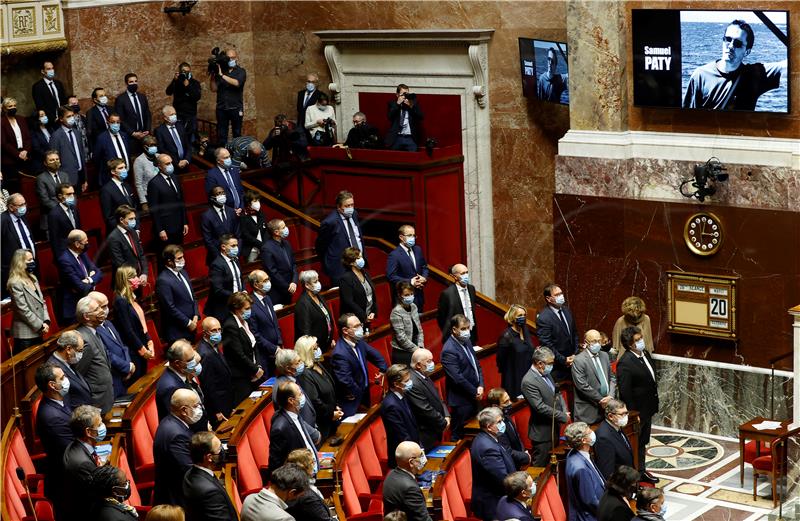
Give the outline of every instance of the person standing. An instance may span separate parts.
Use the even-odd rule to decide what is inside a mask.
[[[623,330],[627,327],[640,327],[645,344],[646,350],[651,353],[655,351],[655,344],[652,334],[651,321],[649,316],[646,312],[646,304],[639,296],[630,296],[623,300],[621,307],[622,315],[617,320],[612,331],[612,339],[614,353],[610,354],[614,359],[618,360],[624,352],[621,343],[620,337]]]
[[[165,94],[173,97],[173,105],[177,113],[178,121],[182,123],[184,132],[188,137],[189,143],[196,141],[197,127],[197,106],[202,95],[200,82],[194,78],[192,72],[190,63],[183,62],[178,66],[178,70],[170,84],[166,87]]]
[[[180,181],[176,175],[172,159],[168,154],[160,154],[158,158],[159,174],[148,183],[147,198],[153,220],[153,226],[154,234],[157,238],[157,251],[161,251],[169,244],[183,245],[184,236],[188,234],[188,222],[183,192]]]
[[[228,141],[229,126],[234,138],[241,136],[243,117],[243,91],[246,80],[246,70],[238,65],[236,49],[227,49],[226,54],[228,59],[227,70],[224,74],[221,65],[217,63],[217,72],[210,76],[210,90],[217,93],[216,111],[217,125],[217,142],[223,144]]]
[[[297,92],[297,122],[304,125],[306,113],[309,106],[315,105],[321,92],[318,90],[319,78],[317,74],[313,73],[309,73],[306,77],[306,81],[305,88]]]
[[[391,357],[393,363],[411,364],[413,353],[418,349],[424,347],[424,336],[418,311],[415,302],[414,290],[410,283],[400,281],[397,285],[397,304],[392,310],[389,317],[392,330],[391,344],[392,348]]]
[[[544,467],[548,460],[548,456],[551,450],[557,442],[561,424],[569,422],[570,416],[563,398],[552,379],[551,374],[555,358],[552,351],[545,347],[540,347],[534,352],[532,365],[523,379],[522,384],[523,395],[531,409],[528,435],[533,445],[533,456],[531,464],[535,467]]]
[[[424,305],[424,286],[429,275],[429,269],[420,247],[416,243],[416,235],[414,227],[408,224],[400,226],[398,231],[400,243],[389,255],[387,260],[386,275],[391,285],[395,288],[399,282],[409,283],[414,289],[414,299],[418,312],[422,312]]]
[[[411,358],[411,379],[413,383],[411,389],[405,393],[409,405],[417,423],[419,432],[421,444],[427,452],[439,445],[443,433],[450,425],[450,413],[438,390],[429,377],[435,368],[432,354],[428,349],[420,348],[415,351]]]
[[[481,367],[475,356],[472,344],[470,340],[470,322],[464,315],[458,314],[451,318],[450,335],[443,347],[441,361],[446,376],[448,400],[452,416],[451,428],[453,440],[457,440],[462,438],[464,434],[464,426],[476,414],[478,407],[478,401],[482,399],[484,394],[484,380]]]
[[[51,131],[55,129],[56,121],[56,112],[59,107],[67,104],[68,99],[62,82],[55,77],[56,73],[54,65],[51,61],[44,61],[42,65],[41,74],[42,78],[32,85],[32,96],[36,110],[43,110],[49,119]]]
[[[115,102],[115,112],[121,117],[121,129],[126,133],[134,138],[131,143],[131,157],[138,155],[143,151],[141,142],[150,132],[152,125],[152,117],[147,97],[139,91],[138,76],[134,73],[127,73],[124,78],[126,90],[117,96]]]
[[[289,305],[298,288],[298,274],[296,264],[295,255],[288,239],[290,232],[284,221],[279,219],[272,219],[267,224],[268,236],[264,236],[261,251],[262,266],[269,275],[272,282],[270,297],[275,304]]]
[[[423,471],[427,463],[425,453],[415,441],[404,441],[398,444],[394,452],[390,455],[396,460],[397,464],[387,475],[384,481],[382,492],[383,496],[384,511],[388,513],[397,511],[405,513],[407,521],[431,521],[431,517],[428,511],[425,498],[417,482],[416,476]]]
[[[557,284],[548,284],[544,289],[543,293],[547,305],[538,313],[536,321],[538,337],[541,345],[549,348],[555,356],[555,363],[553,371],[553,377],[557,382],[571,377],[570,368],[578,349],[579,338],[576,325],[571,311],[566,307],[564,292]]]
[[[387,445],[388,467],[393,469],[396,465],[395,452],[400,443],[406,441],[420,442],[419,430],[405,394],[413,388],[413,382],[410,377],[408,365],[396,364],[389,367],[386,373],[388,391],[381,404],[380,413],[387,435]]]
[[[567,426],[565,436],[571,449],[567,456],[566,465],[566,473],[569,507],[569,521],[597,521],[597,512],[600,500],[604,492],[605,480],[593,460],[590,451],[596,440],[596,435],[585,422],[578,421]]]
[[[442,341],[446,342],[450,333],[452,317],[459,314],[463,315],[470,322],[470,340],[473,345],[478,345],[478,335],[475,312],[476,288],[470,283],[469,270],[467,266],[461,263],[453,265],[450,269],[450,273],[453,283],[444,290],[440,295],[438,303],[437,322],[442,332]]]
[[[396,89],[396,100],[388,101],[388,117],[390,124],[390,128],[386,136],[386,146],[393,150],[402,150],[416,152],[421,139],[421,121],[425,118],[418,104],[416,94],[410,93],[407,85],[399,84]]]
[[[321,258],[323,271],[327,274],[333,285],[337,284],[339,278],[345,271],[344,267],[341,262],[341,257],[344,250],[349,247],[358,248],[367,263],[368,261],[363,242],[363,235],[360,222],[355,207],[353,194],[345,189],[336,194],[336,209],[329,214],[321,223],[315,245],[316,252]]]
[[[365,331],[369,334],[371,321],[375,319],[378,309],[375,288],[371,277],[365,267],[365,259],[357,248],[346,248],[342,254],[342,264],[346,270],[339,279],[340,313],[354,313],[365,326]]]
[[[27,171],[31,168],[32,150],[32,143],[28,123],[22,118],[17,116],[17,100],[7,96],[2,103],[2,118],[0,118],[0,141],[2,141],[2,157],[0,158],[2,169],[7,175],[4,185],[11,193],[20,189],[19,175],[20,171]]]
[[[192,521],[229,521],[237,519],[237,513],[224,486],[213,473],[222,469],[225,463],[226,451],[217,437],[212,432],[204,431],[193,435],[190,441],[189,449],[192,465],[183,478],[182,486],[186,507],[187,520]]]
[[[498,435],[505,431],[505,425],[501,411],[495,407],[486,407],[478,415],[478,422],[481,430],[476,436],[470,448],[472,471],[472,476],[480,478],[472,480],[472,497],[471,506],[474,515],[485,521],[493,521],[498,503],[504,494],[503,483],[506,477],[516,471],[511,455],[498,441]]]
[[[7,286],[13,307],[11,327],[11,334],[13,338],[13,354],[19,353],[32,346],[42,343],[44,336],[49,332],[51,320],[38,280],[34,273],[36,267],[36,263],[31,252],[24,249],[19,249],[14,252],[11,260]]]
[[[527,310],[519,304],[512,304],[509,308],[504,317],[509,326],[501,335],[497,343],[497,353],[496,360],[498,369],[501,375],[501,386],[506,389],[509,395],[515,399],[522,396],[521,383],[524,376],[531,365],[534,349],[527,323]]]
[[[586,347],[575,356],[571,369],[575,392],[574,399],[574,421],[582,421],[591,425],[600,422],[603,417],[603,410],[608,402],[616,395],[617,385],[616,375],[611,369],[608,353],[603,352],[601,347],[602,337],[597,330],[588,330],[584,337]]]

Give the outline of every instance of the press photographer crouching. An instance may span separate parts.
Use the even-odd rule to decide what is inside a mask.
[[[272,163],[277,166],[281,166],[289,162],[293,156],[303,159],[308,155],[306,149],[307,144],[304,133],[284,114],[277,114],[274,119],[274,126],[270,131],[266,139],[263,143],[265,149],[272,152]]]
[[[368,124],[365,113],[359,111],[353,114],[353,120],[352,118],[353,127],[348,133],[344,146],[351,148],[374,149],[379,149],[383,148],[383,143],[376,128]]]
[[[315,146],[332,146],[336,141],[335,133],[336,123],[334,110],[328,103],[328,96],[324,93],[320,92],[316,105],[309,106],[306,112],[305,127],[310,136],[310,145]]]

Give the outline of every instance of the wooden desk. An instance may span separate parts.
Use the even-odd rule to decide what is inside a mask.
[[[789,419],[781,421],[781,427],[777,429],[772,429],[758,430],[753,426],[764,421],[772,421],[759,416],[740,426],[739,431],[740,476],[740,483],[743,487],[744,471],[744,463],[745,441],[752,440],[756,442],[757,455],[761,453],[761,442],[769,442],[777,438],[783,438],[795,435],[800,433],[800,427],[789,430],[789,424],[793,421]]]

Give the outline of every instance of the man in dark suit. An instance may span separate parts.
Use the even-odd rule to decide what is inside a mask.
[[[379,135],[379,132],[377,128],[367,123],[366,115],[363,112],[359,111],[353,114],[352,120],[353,126],[348,132],[344,145],[345,147],[354,148],[377,149],[383,148],[384,144]]]
[[[67,249],[60,254],[56,259],[60,283],[58,290],[60,305],[58,322],[62,324],[70,324],[75,322],[75,306],[78,300],[94,290],[96,286],[103,278],[103,273],[92,261],[86,252],[89,245],[87,234],[78,228],[71,231],[67,237]]]
[[[183,125],[179,123],[175,108],[170,105],[165,105],[161,111],[163,123],[154,129],[154,134],[157,140],[158,149],[172,158],[173,165],[175,165],[179,171],[183,171],[189,166],[191,159],[191,144],[185,132]]]
[[[76,305],[76,317],[79,325],[77,329],[84,342],[84,353],[80,360],[75,364],[75,368],[85,379],[91,390],[91,404],[98,406],[104,415],[111,410],[114,399],[114,391],[113,382],[109,360],[103,342],[97,334],[96,329],[105,319],[105,312],[93,295],[97,293],[93,292],[80,299]]]
[[[66,179],[61,180],[67,182],[74,186],[80,191],[86,191],[88,187],[85,178],[87,158],[82,144],[83,140],[81,131],[76,127],[77,115],[68,107],[62,106],[57,109],[58,123],[57,128],[52,132],[49,145],[50,149],[58,151],[61,162],[60,172],[66,173]]]
[[[208,416],[214,428],[228,419],[236,405],[233,401],[233,393],[230,385],[231,379],[231,372],[226,359],[220,351],[222,345],[222,327],[219,321],[213,317],[206,317],[202,323],[203,336],[196,349],[201,358],[202,370],[198,376],[199,381],[203,387],[210,390],[204,397],[205,412]]]
[[[63,478],[59,484],[58,502],[53,508],[58,514],[59,521],[78,521],[86,519],[86,512],[91,511],[94,499],[91,476],[93,471],[101,465],[101,461],[95,449],[96,445],[106,437],[107,429],[103,422],[100,410],[90,405],[84,405],[74,409],[70,421],[70,427],[74,438],[64,451],[63,460]]]
[[[207,194],[214,187],[219,186],[224,188],[226,197],[226,206],[236,211],[236,215],[240,215],[243,207],[244,193],[240,175],[240,168],[234,165],[232,161],[230,152],[224,147],[218,147],[215,152],[216,166],[208,171],[205,181],[205,187]]]
[[[138,77],[133,73],[127,73],[124,78],[126,90],[117,96],[115,102],[115,112],[120,115],[122,130],[134,138],[130,145],[133,156],[139,155],[142,151],[141,140],[150,133],[152,126],[151,114],[148,101],[146,96],[138,92]]]
[[[36,417],[36,432],[40,439],[45,452],[45,495],[52,500],[56,500],[63,470],[63,457],[65,449],[73,441],[73,436],[70,426],[72,411],[68,396],[71,382],[60,367],[49,363],[45,363],[38,367],[35,374],[35,382],[37,387],[42,394]]]
[[[147,200],[153,220],[153,226],[154,234],[158,239],[157,251],[161,251],[169,244],[183,244],[183,238],[188,232],[188,222],[182,189],[178,178],[174,174],[174,168],[171,157],[165,153],[157,155],[159,173],[149,181],[147,189]]]
[[[508,393],[502,388],[497,387],[490,390],[487,394],[487,406],[496,407],[500,409],[503,413],[503,420],[505,424],[504,432],[498,435],[498,440],[501,444],[511,455],[517,469],[520,470],[530,464],[531,460],[530,456],[526,451],[521,438],[511,414],[513,403]]]
[[[125,169],[132,171],[135,158],[131,144],[131,138],[122,128],[120,116],[113,112],[108,115],[108,130],[100,133],[95,142],[93,155],[98,174],[97,187],[103,187],[110,179],[110,169],[109,162],[113,159],[121,159],[124,161]]]
[[[74,330],[67,330],[60,335],[56,343],[56,349],[47,360],[48,364],[61,368],[69,382],[69,388],[67,396],[69,405],[73,409],[83,405],[92,405],[91,392],[89,385],[80,373],[74,368],[84,355],[84,342],[80,334]]]
[[[541,347],[534,351],[533,364],[522,380],[522,389],[523,395],[531,409],[531,414],[529,422],[529,438],[533,445],[533,456],[531,464],[536,467],[544,467],[547,461],[549,453],[557,442],[560,431],[561,424],[569,422],[570,416],[563,398],[557,389],[550,375],[554,361],[554,356],[551,350],[545,347]]]
[[[238,515],[223,484],[215,477],[214,472],[223,469],[226,453],[219,439],[211,432],[205,431],[193,435],[190,442],[190,454],[193,465],[184,476],[182,485],[186,508],[187,520],[192,521],[228,521],[237,519]]]
[[[245,290],[244,280],[238,260],[238,239],[231,235],[223,235],[220,239],[220,255],[212,262],[209,272],[210,284],[209,297],[206,302],[204,315],[214,317],[223,322],[229,314],[227,305],[228,299],[233,293]]]
[[[225,189],[220,186],[215,186],[208,192],[210,207],[201,216],[201,231],[206,250],[206,264],[210,266],[220,253],[220,237],[227,235],[232,235],[241,240],[239,220],[235,211],[226,205],[226,198]]]
[[[400,443],[392,454],[396,459],[397,465],[387,475],[384,481],[382,492],[383,496],[384,510],[387,513],[398,511],[404,512],[408,521],[432,521],[427,508],[425,498],[416,479],[416,475],[422,471],[427,463],[427,459],[424,452],[418,444],[412,441],[405,441]]]
[[[535,521],[528,503],[532,501],[536,493],[536,484],[532,477],[525,471],[518,471],[508,475],[504,480],[503,484],[506,495],[499,500],[495,514],[496,519],[502,520],[515,519],[519,521]]]
[[[336,199],[336,210],[332,211],[321,223],[315,245],[316,251],[321,258],[323,270],[329,277],[334,285],[338,282],[338,278],[345,272],[341,260],[342,252],[349,247],[357,248],[362,252],[362,256],[367,262],[367,254],[365,250],[360,222],[354,206],[354,198],[351,192],[344,190],[338,193]]]
[[[432,354],[428,349],[421,348],[414,351],[411,358],[411,374],[412,387],[405,394],[418,426],[420,441],[425,450],[429,451],[439,445],[443,433],[450,424],[450,413],[438,390],[429,377],[435,367]]]
[[[53,63],[49,61],[45,61],[42,66],[41,72],[42,78],[32,85],[32,96],[36,110],[44,110],[51,124],[50,126],[51,130],[55,128],[56,116],[58,107],[67,104],[68,99],[62,82],[55,78],[55,71]]]
[[[446,288],[440,295],[438,303],[437,322],[442,332],[442,342],[446,341],[450,334],[451,322],[452,317],[458,314],[464,315],[470,323],[470,340],[473,345],[477,345],[478,340],[477,325],[475,321],[475,307],[476,291],[474,286],[470,284],[469,271],[468,267],[463,264],[454,264],[449,271],[454,283]]]
[[[551,349],[555,357],[555,364],[553,370],[553,378],[557,381],[571,378],[571,366],[575,355],[578,351],[579,336],[576,324],[570,311],[565,304],[565,298],[562,290],[557,284],[548,284],[544,289],[544,295],[547,305],[538,313],[536,321],[538,338],[541,345]]]
[[[300,448],[306,448],[314,454],[315,460],[315,470],[319,468],[316,446],[311,434],[313,427],[307,424],[300,416],[299,412],[305,403],[306,399],[298,384],[290,381],[285,381],[278,386],[276,393],[276,411],[271,421],[268,475],[283,465],[291,451]]]
[[[298,275],[294,253],[288,240],[289,230],[284,221],[280,219],[272,219],[266,225],[271,235],[263,240],[261,251],[262,265],[272,281],[270,297],[274,303],[284,305],[290,304],[297,289]]]
[[[104,88],[98,87],[92,90],[92,98],[93,106],[86,112],[88,138],[90,150],[94,150],[94,145],[99,135],[108,129],[108,117],[111,112],[111,107],[108,106],[108,101]]]
[[[60,183],[57,187],[57,197],[58,205],[51,210],[47,215],[50,245],[53,253],[53,258],[57,258],[68,249],[69,236],[71,232],[81,227],[80,215],[77,206],[77,201],[75,193],[75,188],[67,183]]]
[[[600,423],[595,431],[596,441],[594,450],[595,454],[595,462],[602,476],[607,480],[622,465],[633,467],[633,454],[631,444],[623,430],[628,424],[629,412],[624,402],[616,399],[610,399],[605,407],[605,420]]]
[[[162,253],[162,260],[166,268],[159,273],[156,285],[156,293],[158,298],[161,315],[161,336],[166,343],[170,344],[179,339],[193,340],[197,327],[200,314],[193,290],[190,275],[185,268],[185,256],[183,248],[177,245],[168,245]]]
[[[2,260],[2,285],[0,291],[4,297],[7,293],[7,283],[11,260],[15,251],[22,248],[31,250],[36,258],[36,250],[33,235],[24,216],[28,210],[25,199],[20,193],[10,194],[7,200],[7,211],[0,213],[0,241],[2,245],[0,252]]]
[[[507,476],[516,470],[511,455],[499,442],[497,438],[504,428],[503,416],[501,411],[495,407],[486,407],[478,415],[478,422],[481,430],[473,440],[470,450],[472,465],[472,476],[480,478],[472,480],[472,490],[471,503],[473,514],[485,521],[492,521],[496,519],[495,513],[498,502],[504,494],[503,482]]]
[[[464,426],[477,413],[478,401],[483,398],[484,388],[484,381],[481,367],[475,356],[472,344],[470,340],[470,322],[463,314],[457,314],[452,317],[449,337],[444,344],[441,357],[441,362],[445,373],[447,385],[447,402],[450,406],[452,417],[451,426],[452,438],[456,440],[463,438]]]
[[[199,356],[189,342],[185,340],[177,340],[169,346],[165,352],[165,358],[169,364],[167,368],[162,374],[156,385],[156,406],[159,419],[163,419],[169,414],[171,400],[175,392],[179,389],[187,389],[196,393],[202,401],[205,395],[195,378],[201,373],[202,369]],[[192,432],[200,432],[208,429],[208,420],[204,409],[203,413],[198,421],[189,427]]]
[[[192,434],[190,427],[199,421],[203,414],[201,399],[192,389],[178,389],[173,393],[170,403],[170,414],[160,420],[153,442],[153,452],[155,471],[154,498],[154,505],[169,504],[181,506],[185,505],[183,493],[183,479],[192,464],[190,453],[190,441]]]
[[[270,376],[274,374],[275,364],[275,352],[284,345],[276,313],[272,302],[269,296],[269,292],[271,288],[271,281],[269,275],[261,270],[254,270],[247,276],[252,290],[251,296],[253,301],[251,317],[248,322],[252,332],[256,339],[256,348],[259,354],[260,364]]]
[[[590,450],[595,443],[596,438],[594,432],[585,422],[577,421],[567,426],[565,432],[566,440],[571,449],[567,456],[566,463],[566,474],[570,519],[577,521],[596,521],[599,503],[605,489],[605,481],[591,457]]]
[[[389,255],[387,260],[386,275],[393,289],[400,282],[410,283],[414,289],[414,301],[420,314],[422,313],[424,302],[424,286],[429,275],[428,266],[421,249],[416,243],[416,236],[414,227],[410,225],[402,225],[399,229],[400,244]],[[397,300],[394,292],[392,291],[393,299]]]
[[[387,147],[393,150],[402,150],[416,152],[421,138],[421,122],[424,117],[417,101],[416,94],[410,93],[408,85],[400,84],[396,89],[397,100],[388,101],[388,118],[390,122],[390,128],[385,138]]]
[[[110,173],[110,181],[105,183],[100,190],[100,198],[101,210],[105,219],[106,228],[106,232],[109,233],[117,226],[118,221],[115,215],[116,210],[123,205],[133,208],[137,208],[138,200],[128,184],[124,181],[129,177],[129,170],[124,160],[120,158],[115,158],[110,160],[102,166],[104,170]]]
[[[58,152],[52,150],[45,153],[44,162],[45,170],[36,176],[36,193],[41,208],[40,229],[47,231],[48,227],[47,216],[59,203],[57,196],[57,189],[58,185],[69,181],[69,176],[64,172],[60,172],[61,162]],[[35,165],[37,169],[41,165]]]
[[[320,93],[318,89],[319,79],[318,75],[313,73],[307,74],[305,88],[297,93],[297,121],[301,126],[305,121],[305,116],[307,108],[312,105],[316,104]]]
[[[400,442],[407,441],[420,442],[419,430],[417,424],[405,395],[413,386],[408,365],[396,364],[389,367],[386,373],[388,391],[381,404],[380,411],[387,435],[387,451],[389,468],[396,466],[395,451]]]
[[[107,243],[111,257],[112,269],[112,280],[114,280],[117,269],[125,264],[135,268],[142,284],[146,283],[149,272],[148,264],[136,227],[137,222],[135,210],[129,206],[124,205],[117,208],[115,212],[116,226],[110,232],[107,239]]]
[[[363,325],[353,313],[346,313],[340,317],[338,323],[341,334],[340,338],[335,345],[332,356],[333,375],[337,386],[337,392],[345,418],[357,412],[359,405],[369,406],[369,383],[371,379],[368,373],[367,361],[372,362],[382,374],[387,371],[387,365],[385,360],[378,351],[364,341]],[[372,379],[377,379],[379,375]]]
[[[108,320],[104,320],[95,330],[97,335],[102,341],[105,347],[111,369],[115,398],[125,394],[135,372],[136,368],[135,364],[131,359],[129,347],[123,342],[122,337],[112,322]]]

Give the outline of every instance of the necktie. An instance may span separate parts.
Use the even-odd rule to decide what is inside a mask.
[[[135,111],[137,117],[137,121],[136,130],[143,130],[144,127],[141,107],[139,103],[138,96],[134,93],[132,95],[134,111]]]
[[[570,333],[570,330],[566,319],[563,313],[563,310],[559,309],[558,313],[561,320],[563,322],[568,333]]]
[[[347,231],[351,247],[358,248],[358,243],[357,243],[351,217],[346,217]]]
[[[112,329],[110,328],[104,323],[101,327],[103,327],[112,337],[115,341],[119,341],[118,340]]]
[[[202,402],[204,398],[204,396],[202,390],[199,384],[195,380],[194,378],[190,377],[187,381],[191,389],[195,391],[198,395],[200,398]]]
[[[118,134],[112,134],[115,143],[115,147],[118,154],[118,157],[123,158],[128,168],[130,165],[127,154],[127,152],[120,139]]]
[[[49,82],[48,86],[50,91],[54,98],[58,106],[59,104],[60,106],[60,101],[58,97],[57,92],[54,85],[54,82]]]
[[[465,317],[470,321],[471,327],[474,327],[474,323],[473,319],[471,302],[470,299],[468,289],[467,287],[459,288],[459,290],[462,294],[463,308]]]
[[[225,212],[226,214],[224,207],[219,210],[220,217],[223,224],[226,222],[226,217]]]
[[[235,259],[230,259],[229,261],[231,265],[234,274],[233,289],[234,292],[238,292],[241,291],[241,277],[240,272]]]
[[[315,461],[315,469],[319,469],[318,455],[315,447],[309,435],[301,417],[300,418],[299,413],[297,420],[300,426],[301,432],[303,436],[306,446],[314,455]]]
[[[631,449],[631,447],[627,438],[623,431],[620,429],[618,432],[620,436],[623,440],[628,449]]]
[[[608,387],[605,375],[600,363],[599,356],[593,356],[592,358],[593,360],[598,379],[600,382],[600,393],[602,396],[606,396],[608,392]]]
[[[93,451],[91,456],[94,463],[97,467],[101,466],[101,461],[96,451]]]
[[[56,185],[60,184],[60,179],[58,173],[56,172],[57,173],[53,174],[54,178],[54,181]]]
[[[78,170],[82,169],[82,161],[78,146],[72,130],[68,128],[67,132],[73,147],[73,151],[75,155],[76,160],[78,164]]]
[[[544,375],[541,377],[544,379],[551,391],[555,392],[555,387],[553,383],[548,376]]]
[[[353,347],[353,351],[361,367],[363,373],[366,380],[370,380],[369,379],[365,363],[359,354],[357,347]]]
[[[120,183],[119,187],[129,206],[133,206],[132,200],[128,191],[124,183],[120,182]]]
[[[75,217],[74,216],[74,212],[71,207],[70,209],[69,206],[66,211],[68,217],[73,227],[74,229],[76,225]]]
[[[176,126],[170,126],[169,129],[178,151],[178,156],[182,159],[184,155],[184,152],[180,137],[179,136],[175,127]]]
[[[168,184],[176,193],[177,195],[178,191],[177,188],[172,179],[171,176],[167,175],[166,178],[166,180]]]
[[[409,257],[410,257],[412,264],[414,266],[415,272],[417,269],[415,258],[413,252],[414,251],[410,248],[407,248],[407,252]]]
[[[284,257],[286,262],[287,267],[291,267],[291,260],[288,253],[287,254],[286,248],[283,241],[282,240],[279,244]]]
[[[465,345],[461,345],[472,366],[478,379],[480,379],[479,371],[478,370],[477,365],[473,356],[470,352],[470,348]]]
[[[109,125],[107,120],[108,118],[108,114],[105,107],[101,107],[100,109],[100,113],[101,111],[103,117],[103,121],[107,129]]]
[[[191,288],[184,277],[183,277],[182,273],[178,272],[176,274],[177,277],[182,283],[186,289],[191,299],[193,299],[193,296]]]
[[[22,219],[16,219],[18,229],[20,233],[23,243],[24,248],[33,251],[32,243],[30,242],[28,234],[27,227]],[[34,254],[35,257],[35,251]]]
[[[128,232],[125,232],[128,239],[130,245],[135,256],[138,258],[138,252],[136,247],[132,236],[130,231],[126,231]]]
[[[230,190],[235,207],[239,208],[239,200],[237,187],[234,184],[231,176],[229,170],[225,169],[223,171],[225,178]]]

